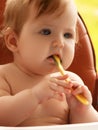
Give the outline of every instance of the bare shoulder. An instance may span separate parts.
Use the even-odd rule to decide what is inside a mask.
[[[4,65],[0,65],[0,96],[7,95],[11,94],[10,93],[10,87],[6,79],[7,74],[7,70],[9,70],[10,66],[10,64],[6,64]]]
[[[80,76],[75,73],[74,73],[70,71],[65,71],[65,74],[69,74],[68,75],[71,80],[79,82],[80,84],[84,84],[84,83]],[[57,73],[52,73],[51,76],[61,76],[61,73],[59,72],[55,72]]]
[[[68,74],[72,81],[73,80],[78,81],[82,84],[84,84],[84,83],[81,77],[75,73],[68,71],[65,72],[68,73]]]

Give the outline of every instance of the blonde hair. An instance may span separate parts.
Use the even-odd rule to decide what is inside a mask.
[[[44,14],[51,14],[55,12],[56,12],[58,16],[59,15],[64,11],[66,4],[64,3],[66,3],[70,0],[7,0],[5,9],[4,14],[4,26],[5,28],[10,27],[18,34],[20,33],[23,26],[25,22],[28,17],[29,12],[29,8],[31,4],[34,4],[34,8],[37,10],[36,13],[36,18]]]

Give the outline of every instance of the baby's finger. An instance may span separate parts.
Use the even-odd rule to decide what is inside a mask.
[[[83,93],[82,86],[80,85],[77,87],[72,88],[72,94],[75,95],[82,93]]]
[[[65,88],[71,88],[72,87],[72,83],[71,82],[67,83],[69,82],[66,82],[66,80],[59,80],[55,78],[52,78],[51,81],[52,82],[56,83],[58,86],[61,86]]]
[[[51,83],[53,84],[49,85],[49,88],[53,91],[57,92],[58,93],[65,93],[65,87],[61,87],[63,86],[56,84],[58,83]]]
[[[75,95],[82,94],[91,104],[92,102],[92,97],[90,91],[89,92],[88,87],[84,86],[80,86],[82,85],[79,86],[71,92],[73,93],[71,94]]]
[[[83,96],[87,98],[90,103],[92,103],[92,96],[90,91],[86,85],[85,85],[83,86],[82,87],[82,94],[85,95]]]
[[[60,80],[65,80],[69,77],[67,73],[66,75],[55,77],[56,78]]]

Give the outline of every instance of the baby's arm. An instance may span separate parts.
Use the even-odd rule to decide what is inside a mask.
[[[38,102],[37,98],[33,95],[31,90],[30,89],[26,90],[24,90],[20,92],[15,95],[10,95],[10,91],[9,87],[7,83],[4,79],[0,77],[0,125],[3,126],[16,126],[22,122],[24,120],[29,117],[31,113],[36,107],[38,103]]]
[[[64,82],[62,81],[58,81],[60,80],[52,77],[43,78],[41,82],[35,86],[34,85],[31,89],[27,89],[20,92],[14,95],[10,95],[11,91],[9,86],[5,79],[4,80],[1,76],[0,78],[0,125],[3,126],[16,126],[18,125],[30,116],[35,110],[37,106],[45,100],[47,100],[51,98],[54,98],[56,92],[60,92],[63,91],[61,86],[63,86]]]
[[[89,106],[84,108],[85,110],[82,109],[80,105],[80,110],[79,111],[77,110],[71,110],[70,117],[70,122],[71,124],[76,123],[87,123],[94,122],[98,122],[98,112],[94,109],[92,105]]]
[[[70,123],[79,123],[94,122],[98,122],[98,112],[93,108],[92,103],[92,97],[90,92],[87,86],[85,86],[83,82],[77,75],[72,73],[72,74],[70,72],[69,76],[71,74],[72,78],[71,81],[73,85],[71,86],[73,87],[77,88],[76,89],[70,93],[68,94],[67,92],[67,99],[70,109]],[[81,103],[75,98],[75,94],[76,96],[77,94],[81,94],[85,97],[86,97],[89,102],[89,104],[87,105],[85,105]]]

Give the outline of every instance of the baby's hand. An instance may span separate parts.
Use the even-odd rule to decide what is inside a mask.
[[[58,97],[61,97],[56,95],[62,95],[62,93],[64,93],[66,85],[66,81],[65,83],[66,78],[68,78],[68,75],[64,75],[66,76],[61,77],[63,76],[51,77],[48,76],[43,78],[37,85],[32,88],[32,92],[34,96],[35,95],[39,102],[42,103],[42,102],[47,100],[51,98],[55,98],[59,100],[61,99]]]
[[[82,110],[79,108],[84,108],[84,107],[92,104],[92,97],[90,91],[87,86],[86,86],[82,84],[82,85],[78,83],[75,81],[71,81],[72,85],[70,89],[68,90],[70,91],[66,91],[66,95],[67,99],[70,109],[76,109],[74,110],[78,109]],[[81,95],[86,98],[89,103],[88,104],[84,104],[79,101],[76,97],[76,95]]]

